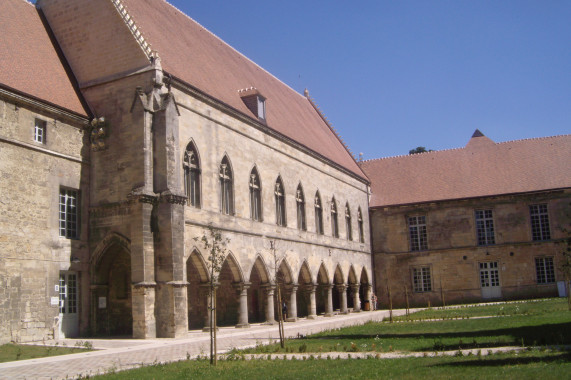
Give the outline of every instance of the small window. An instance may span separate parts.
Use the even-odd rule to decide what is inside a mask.
[[[345,213],[346,231],[346,237],[349,241],[353,240],[352,235],[352,229],[351,214],[349,206],[349,205],[347,202],[345,209]]]
[[[299,230],[306,231],[306,225],[305,204],[305,200],[303,190],[299,183],[296,193],[296,197],[297,219],[297,227]]]
[[[59,204],[59,236],[73,239],[78,238],[78,193],[76,190],[64,189],[60,189]]]
[[[408,218],[410,241],[411,251],[420,251],[428,249],[427,241],[426,216],[415,216]]]
[[[249,186],[250,196],[250,209],[251,219],[257,221],[262,221],[261,193],[261,185],[258,173],[256,169],[257,168],[253,168],[250,174]]]
[[[339,235],[338,222],[336,200],[333,196],[331,203],[331,222],[332,236],[335,237],[339,237]]]
[[[421,267],[413,268],[412,272],[413,282],[413,288],[414,292],[428,292],[432,291],[431,278],[431,271],[429,266]]]
[[[537,284],[550,284],[555,283],[555,274],[553,261],[553,257],[535,257],[536,270]]]
[[[476,226],[478,245],[491,245],[495,244],[494,224],[492,210],[476,210],[475,212]]]
[[[260,96],[258,96],[257,99],[257,107],[258,117],[261,119],[265,120],[266,118],[266,99]]]
[[[285,201],[285,196],[283,182],[279,176],[275,184],[275,188],[274,195],[275,193],[276,216],[276,224],[280,226],[287,226],[286,220]]]
[[[530,214],[532,234],[532,240],[536,241],[547,240],[551,239],[550,234],[549,218],[548,213],[547,204],[539,204],[535,205],[530,205]]]
[[[46,121],[38,119],[35,119],[34,134],[34,141],[38,143],[45,144],[46,142]]]
[[[358,221],[359,235],[359,239],[360,243],[364,243],[364,230],[362,214],[361,209],[359,206],[358,213]]]
[[[319,196],[319,192],[317,192],[315,196],[314,204],[315,210],[315,215],[316,233],[320,235],[324,235],[323,226],[323,213],[320,195]]]
[[[200,167],[199,158],[195,147],[193,143],[189,143],[185,151],[183,166],[184,166],[184,175],[185,191],[187,199],[187,205],[199,208],[201,204],[200,199]]]
[[[227,156],[225,156],[222,161],[219,169],[220,191],[220,207],[221,213],[228,215],[232,215],[234,211],[233,204],[233,177],[231,168],[229,160]]]

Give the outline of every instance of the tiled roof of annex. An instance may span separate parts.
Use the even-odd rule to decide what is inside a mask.
[[[64,66],[34,5],[24,0],[1,0],[0,8],[0,86],[14,90],[40,100],[71,111],[82,116],[87,116],[88,112],[84,107],[77,92],[72,83],[72,79],[68,75]]]
[[[266,100],[266,125],[270,128],[343,167],[363,179],[368,180],[344,144],[315,108],[309,99],[295,91],[233,48],[185,14],[164,0],[121,0],[127,11],[134,21],[145,40],[160,57],[162,67],[166,72],[253,119],[258,120],[242,101],[239,90],[255,87]]]
[[[363,161],[359,164],[371,181],[372,196],[369,207],[380,207],[508,194],[513,194],[571,187],[571,135],[567,135],[519,140],[497,143],[477,131],[466,146],[462,148]]]

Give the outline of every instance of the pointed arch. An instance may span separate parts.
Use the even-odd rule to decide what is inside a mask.
[[[350,207],[348,202],[346,202],[345,209],[345,215],[346,235],[346,239],[350,241],[354,240],[353,239],[352,228],[352,220]]]
[[[339,264],[338,264],[335,269],[333,281],[336,284],[344,284],[345,282],[343,272]]]
[[[243,273],[237,260],[232,252],[229,252],[222,266],[223,267],[227,265],[228,265],[230,270],[232,274],[232,278],[233,282],[240,283],[244,281]]]
[[[123,248],[130,254],[130,240],[120,234],[116,232],[110,232],[104,237],[96,247],[91,256],[90,261],[90,267],[94,268],[98,266],[104,254],[112,245],[116,244]]]
[[[278,277],[282,277],[275,280],[280,280],[284,284],[290,284],[294,282],[294,279],[292,273],[291,267],[285,258],[281,261],[281,262],[278,268]]]
[[[187,205],[198,208],[201,208],[201,172],[200,157],[194,141],[192,139],[187,145],[185,150],[183,159],[184,181],[185,192],[187,199]]]
[[[234,192],[233,179],[234,177],[231,163],[229,158],[226,153],[220,163],[219,172],[220,200],[220,213],[228,215],[234,215]]]
[[[285,190],[283,182],[281,175],[278,175],[275,183],[274,192],[275,199],[276,219],[276,224],[279,226],[287,226],[286,214],[285,205]]]
[[[317,279],[316,283],[321,284],[331,284],[330,278],[327,270],[324,264],[325,263],[321,263],[317,275]]]
[[[317,190],[315,196],[314,201],[316,232],[317,234],[322,235],[324,234],[323,227],[323,208],[320,195],[319,190]]]
[[[369,276],[366,267],[363,267],[361,271],[360,279],[360,283],[369,285],[370,284],[369,280]]]
[[[306,260],[304,260],[300,268],[300,270],[298,276],[298,283],[312,284],[313,283],[312,279],[312,275],[308,264]]]
[[[332,236],[338,238],[339,236],[338,220],[337,203],[334,195],[331,200],[331,226]]]
[[[297,222],[297,228],[300,230],[305,231],[307,230],[306,223],[305,201],[305,197],[302,184],[300,182],[297,187],[296,192],[296,200]]]
[[[250,198],[250,215],[252,220],[259,221],[263,221],[262,210],[262,186],[260,176],[255,164],[250,172],[249,181],[248,179]]]
[[[349,269],[348,277],[347,280],[347,284],[356,284],[358,283],[356,273],[353,265],[351,265]]]
[[[270,276],[268,268],[265,262],[261,256],[262,255],[257,255],[256,259],[254,262],[250,271],[250,277],[251,277],[254,270],[255,269],[260,277],[261,282],[264,283],[269,283],[270,281]]]
[[[189,256],[187,260],[187,267],[191,264],[193,265],[198,273],[200,282],[205,283],[209,281],[209,275],[206,262],[200,252],[197,248],[193,248],[192,252]]]

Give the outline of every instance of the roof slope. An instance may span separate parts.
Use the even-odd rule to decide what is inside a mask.
[[[309,100],[286,85],[234,49],[186,15],[165,1],[149,0],[122,0],[129,14],[134,20],[145,39],[160,56],[163,69],[172,75],[252,118],[258,120],[245,105],[239,95],[238,90],[254,87],[266,98],[268,127],[292,139],[365,179],[363,172],[341,142],[314,109]]]
[[[567,135],[496,143],[482,134],[475,133],[464,148],[393,157],[366,161],[359,164],[371,181],[372,198],[369,206],[374,207],[486,196],[519,193],[571,187],[571,135]]]
[[[0,8],[0,85],[7,87],[84,116],[88,114],[62,63],[34,5],[24,0],[1,0]]]

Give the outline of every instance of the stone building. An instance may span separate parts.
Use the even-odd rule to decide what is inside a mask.
[[[495,143],[477,130],[464,148],[363,161],[360,166],[371,180],[370,212],[375,283],[380,303],[387,306],[389,286],[393,305],[399,308],[408,304],[422,306],[446,303],[472,302],[493,299],[529,298],[558,295],[558,287],[565,278],[561,270],[563,255],[571,229],[571,135]]]
[[[369,181],[308,94],[299,94],[163,0],[38,0],[36,7],[23,0],[5,0],[0,3],[0,46],[5,53],[0,56],[0,313],[0,342],[40,340],[55,336],[124,335],[137,338],[178,337],[206,325],[207,251],[194,239],[203,235],[210,224],[231,241],[218,284],[218,324],[246,327],[252,322],[274,322],[275,291],[278,284],[289,307],[288,320],[360,310],[369,298],[372,278],[368,204]]]

